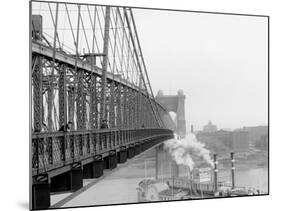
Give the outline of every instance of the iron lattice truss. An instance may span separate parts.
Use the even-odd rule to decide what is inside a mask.
[[[164,127],[160,112],[166,112],[163,108],[155,102],[140,47],[132,10],[124,7],[113,7],[56,3],[33,2],[32,7],[32,61],[33,91],[33,127],[35,131],[41,131],[43,121],[48,131],[56,130],[68,121],[74,121],[74,129],[87,129],[98,128],[102,119],[107,119],[111,127],[139,127],[144,124],[148,127]],[[149,121],[145,122],[140,120],[141,109]],[[125,109],[130,110],[130,115],[125,118]],[[129,118],[134,118],[134,122],[130,122]]]
[[[32,2],[31,30],[32,40],[31,44],[32,50],[32,126],[33,136],[32,140],[33,168],[38,168],[47,162],[51,166],[55,160],[65,161],[65,158],[74,156],[74,149],[78,150],[78,154],[83,155],[84,148],[89,152],[95,147],[102,149],[102,138],[99,133],[93,134],[91,133],[100,129],[103,120],[107,120],[109,128],[114,131],[112,140],[118,142],[123,134],[119,131],[131,130],[123,136],[133,137],[132,131],[138,129],[147,129],[151,131],[162,128],[168,128],[172,120],[166,110],[155,101],[140,46],[132,9],[124,7],[117,7],[90,5],[38,2]],[[69,121],[73,123],[70,129],[77,133],[67,137],[58,131],[61,127],[65,127]],[[92,145],[94,139],[98,140],[96,144]],[[70,148],[66,149],[69,144]]]

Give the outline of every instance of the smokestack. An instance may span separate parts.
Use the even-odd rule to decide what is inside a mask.
[[[177,163],[175,162],[177,161],[172,160],[171,165],[171,172],[172,176],[176,177],[177,179],[179,176],[179,167]]]
[[[217,182],[218,178],[218,171],[217,164],[218,166],[217,158],[217,154],[215,154],[213,155],[214,163],[214,184],[215,192],[219,191],[218,190],[218,180]]]
[[[193,125],[191,125],[191,133],[195,132],[194,131]]]
[[[235,161],[234,156],[234,152],[231,152],[231,169],[232,183],[232,189],[236,188],[235,187],[235,166],[234,165]]]

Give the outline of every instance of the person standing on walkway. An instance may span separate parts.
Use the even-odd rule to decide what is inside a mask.
[[[102,122],[101,127],[99,128],[104,129],[105,129],[109,128],[107,122],[107,120],[105,118]]]
[[[72,123],[70,120],[66,125],[62,125],[59,130],[59,131],[68,132],[70,131]]]

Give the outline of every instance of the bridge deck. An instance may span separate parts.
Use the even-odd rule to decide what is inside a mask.
[[[115,153],[123,149],[143,143],[154,139],[172,135],[171,130],[161,129],[148,129],[126,130],[106,129],[104,130],[83,131],[63,132],[52,132],[34,133],[32,136],[32,153],[33,151],[32,160],[32,175],[35,176],[48,172],[49,177],[55,176],[62,173],[70,170],[73,163],[81,162],[82,165],[92,162],[96,159],[99,159],[109,155],[111,152]]]

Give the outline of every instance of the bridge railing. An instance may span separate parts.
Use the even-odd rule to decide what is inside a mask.
[[[166,129],[160,129],[157,128],[153,129],[128,129],[122,130],[112,129],[90,130],[63,132],[58,131],[56,132],[48,132],[32,133],[32,174],[34,175],[50,171],[50,170],[81,161],[90,157],[100,155],[104,153],[142,141],[151,139],[155,137],[172,135],[173,131]]]

